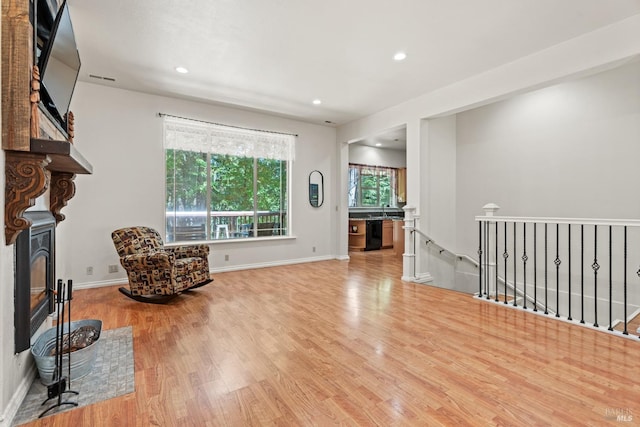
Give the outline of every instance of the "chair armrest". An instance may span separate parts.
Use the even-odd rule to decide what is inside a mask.
[[[210,250],[209,246],[204,244],[200,244],[198,245],[184,245],[168,247],[165,247],[164,250],[171,253],[175,255],[176,258],[201,257],[208,257]]]
[[[157,251],[141,254],[137,254],[127,255],[121,258],[121,265],[128,271],[132,270],[135,271],[143,271],[153,269],[171,269],[175,261],[175,257],[172,253],[164,251]]]

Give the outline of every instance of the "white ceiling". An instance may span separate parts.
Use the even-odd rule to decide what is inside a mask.
[[[144,92],[233,105],[316,123],[343,124],[594,30],[640,12],[640,0],[264,0],[68,0],[82,63],[80,80]],[[396,63],[391,57],[401,49],[408,54],[406,61]],[[114,78],[115,82],[90,78],[89,74]],[[184,75],[175,71],[176,66],[185,66],[190,72]],[[320,106],[311,105],[314,98],[323,100]]]
[[[406,149],[406,126],[387,130],[383,133],[370,138],[367,138],[357,141],[352,142],[360,145],[365,145],[378,148],[379,149],[387,149],[405,151]]]

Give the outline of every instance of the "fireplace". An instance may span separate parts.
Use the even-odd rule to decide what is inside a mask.
[[[15,248],[16,252],[15,297],[15,352],[19,353],[31,347],[31,338],[53,310],[54,306],[52,291],[54,287],[55,267],[55,232],[56,222],[54,216],[48,211],[25,212],[24,217],[32,221],[31,227],[23,231],[18,235]]]

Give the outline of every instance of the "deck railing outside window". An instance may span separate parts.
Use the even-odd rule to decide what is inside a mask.
[[[287,235],[287,223],[286,212],[279,212],[259,211],[255,213],[251,211],[214,211],[210,212],[199,211],[195,212],[166,212],[166,242],[176,242],[188,240],[203,240],[241,239],[243,238]]]

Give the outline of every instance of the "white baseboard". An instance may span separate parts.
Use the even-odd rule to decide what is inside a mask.
[[[325,261],[330,260],[336,259],[336,256],[321,256],[319,257],[301,258],[297,259],[283,260],[274,261],[270,262],[236,265],[225,267],[220,267],[211,269],[211,273],[245,270],[250,269],[271,267],[313,262]]]
[[[303,263],[316,262],[337,259],[342,261],[345,260],[349,260],[349,257],[328,255],[327,256],[323,256],[275,261],[262,263],[245,264],[222,267],[211,268],[210,271],[213,274],[223,272],[236,271],[259,268],[289,265]],[[74,289],[87,289],[126,284],[128,280],[126,276],[114,279],[100,281],[80,283],[74,282]]]
[[[0,427],[10,427],[18,411],[32,384],[36,377],[36,367],[34,363],[20,383],[0,418]]]
[[[92,282],[78,283],[74,281],[73,286],[74,290],[81,289],[99,288],[102,287],[118,285],[126,284],[128,280],[126,276],[121,278]]]
[[[414,277],[412,281],[416,283],[424,284],[427,283],[431,282],[434,280],[431,274],[427,272],[428,273],[421,273]]]

